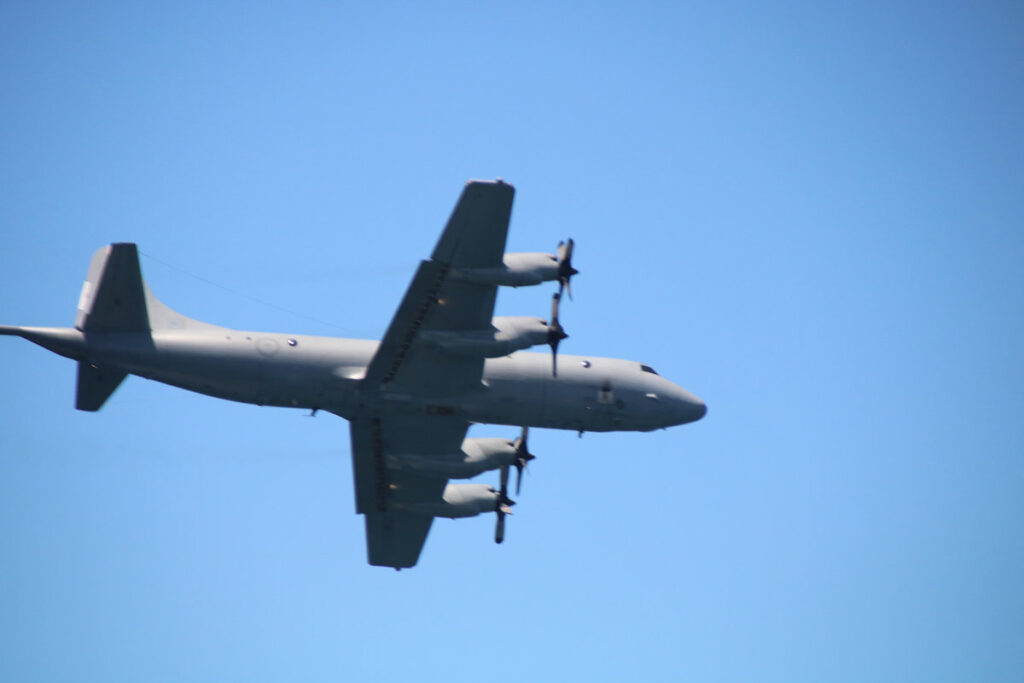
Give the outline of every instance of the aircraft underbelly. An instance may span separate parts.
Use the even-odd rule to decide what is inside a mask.
[[[202,348],[195,345],[157,340],[155,352],[151,358],[143,358],[132,372],[144,377],[193,391],[221,398],[250,403],[262,403],[260,363],[257,354],[249,352],[242,348],[232,348],[228,345]]]
[[[170,336],[155,339],[154,353],[140,357],[125,368],[134,374],[208,395],[247,403],[285,407],[318,408],[344,413],[352,397],[354,380],[338,373],[336,368],[358,365],[365,353],[360,344],[350,351],[336,344],[328,348],[316,348],[317,339],[304,338],[300,349],[276,343],[272,339],[232,331],[231,335],[218,338],[194,338]]]
[[[598,402],[596,393],[592,388],[569,383],[513,381],[501,382],[492,380],[487,397],[475,403],[470,402],[466,418],[475,422],[585,431],[607,431],[625,427],[617,418],[613,405]]]
[[[468,396],[461,402],[464,414],[469,421],[483,423],[515,425],[535,424],[544,411],[544,393],[542,388],[537,387],[529,388],[519,382],[502,379],[488,382],[487,389],[483,392]]]

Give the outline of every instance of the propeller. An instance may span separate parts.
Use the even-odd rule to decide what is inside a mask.
[[[513,463],[517,471],[516,494],[519,496],[523,471],[528,463],[536,457],[528,452],[527,442],[528,430],[528,426],[523,426],[521,436],[516,439],[513,444],[515,451],[515,457]]]
[[[548,337],[547,342],[552,350],[552,375],[557,378],[557,350],[561,340],[568,338],[569,335],[563,329],[559,321],[559,309],[560,293],[554,293],[552,301],[552,306],[551,319],[548,325]]]
[[[497,523],[495,533],[495,542],[500,544],[504,541],[505,520],[505,516],[511,514],[511,506],[516,504],[507,496],[507,489],[509,473],[509,467],[506,465],[500,469],[501,477],[501,481],[500,490],[495,502],[495,511],[497,515]]]
[[[571,277],[579,273],[579,271],[572,267],[571,262],[574,246],[574,240],[570,237],[567,242],[563,241],[559,242],[557,251],[558,261],[558,270],[559,294],[561,294],[564,288],[568,293],[570,300],[572,300],[570,281]]]

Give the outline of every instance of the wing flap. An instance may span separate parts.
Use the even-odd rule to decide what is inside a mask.
[[[386,509],[387,491],[389,479],[382,448],[381,435],[381,422],[379,418],[353,419],[350,424],[351,450],[353,462],[356,508],[357,513],[366,514],[376,511],[381,512]]]

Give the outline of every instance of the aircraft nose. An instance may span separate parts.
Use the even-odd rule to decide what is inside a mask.
[[[707,412],[707,406],[701,399],[684,389],[677,387],[675,404],[674,408],[675,416],[677,420],[676,424],[682,424],[692,422],[699,420],[705,416]]]

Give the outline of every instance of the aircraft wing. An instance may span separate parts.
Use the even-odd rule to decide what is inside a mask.
[[[411,567],[416,564],[432,523],[432,517],[403,510],[400,504],[440,500],[447,482],[446,478],[389,467],[389,463],[404,454],[439,454],[459,452],[469,424],[453,417],[398,414],[391,416],[359,418],[351,422],[351,436],[357,511],[365,515],[368,561],[373,566]]]
[[[453,268],[497,268],[502,266],[514,191],[512,186],[502,182],[469,181],[466,186],[429,260],[421,263],[365,375],[364,386],[366,390],[434,397],[457,394],[479,386],[484,363],[484,358],[446,354],[417,343],[417,334],[426,331],[446,331],[453,332],[489,329],[493,316],[497,287],[456,280],[448,276]]]
[[[410,567],[416,563],[432,522],[431,517],[402,510],[402,503],[440,502],[447,482],[445,476],[411,472],[397,466],[402,455],[442,456],[459,454],[469,424],[458,416],[449,398],[480,388],[484,364],[484,358],[447,354],[419,342],[419,335],[426,331],[456,332],[489,329],[493,317],[497,286],[464,282],[450,277],[453,268],[498,268],[502,263],[515,188],[502,182],[470,181],[465,187],[429,260],[420,264],[360,384],[366,408],[351,424],[352,448],[357,511],[366,516],[368,558],[371,565]]]

